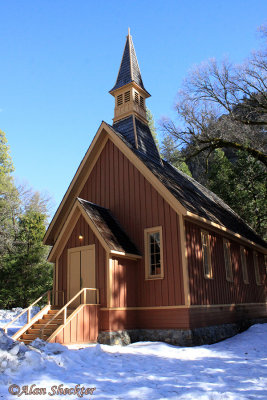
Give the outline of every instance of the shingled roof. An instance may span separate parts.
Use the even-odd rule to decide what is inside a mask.
[[[157,148],[149,127],[148,125],[142,122],[136,117],[132,115],[128,117],[113,124],[113,128],[122,135],[131,146],[135,148],[135,134],[134,130],[136,129],[136,133],[138,148],[140,152],[144,154],[149,158],[150,158],[157,163],[161,163],[161,159]],[[135,123],[133,122],[135,118]]]
[[[131,125],[128,117],[110,127],[137,156],[146,166],[173,195],[184,207],[187,210],[198,216],[220,225],[263,247],[267,247],[266,242],[251,228],[220,198],[195,180],[174,167],[169,163],[163,160],[159,163],[153,145],[150,150],[150,139],[146,132],[150,129],[145,124],[139,123],[139,135],[144,138],[145,146],[141,146],[136,149],[131,139]]]
[[[131,35],[128,34],[119,71],[115,85],[110,92],[120,88],[128,83],[135,82],[137,85],[148,93],[144,87],[136,55]]]
[[[110,249],[112,251],[122,252],[127,254],[140,255],[140,253],[136,247],[122,228],[118,222],[109,210],[105,208],[80,198],[77,198],[84,210],[89,217],[104,240]]]

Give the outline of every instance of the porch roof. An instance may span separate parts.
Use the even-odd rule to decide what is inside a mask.
[[[93,203],[80,198],[76,198],[90,219],[101,236],[108,246],[111,251],[139,256],[141,255],[139,251],[135,245],[128,236],[119,223],[109,210]]]

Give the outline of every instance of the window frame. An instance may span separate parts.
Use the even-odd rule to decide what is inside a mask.
[[[162,279],[164,278],[164,274],[163,253],[163,241],[162,226],[155,226],[157,227],[145,228],[144,231],[144,235],[145,257],[145,279],[147,280],[151,280]],[[161,270],[159,274],[152,275],[151,273],[150,252],[150,245],[149,236],[154,233],[159,233],[160,235],[160,268]]]
[[[240,255],[242,270],[243,280],[244,284],[249,284],[248,270],[247,265],[247,251],[245,247],[244,246],[240,246]]]
[[[225,271],[226,275],[226,280],[229,282],[233,282],[233,270],[231,252],[231,244],[229,240],[225,238],[223,238],[223,242],[224,258]]]
[[[121,93],[117,95],[117,107],[119,107],[123,105],[124,103],[124,98],[123,93]]]
[[[131,98],[131,94],[130,90],[129,90],[125,92],[124,95],[124,103],[130,102]]]
[[[261,277],[260,275],[259,264],[258,255],[259,255],[257,251],[255,249],[253,252],[253,260],[255,276],[256,283],[258,286],[262,285]]]
[[[211,260],[210,238],[209,232],[205,230],[201,230],[201,244],[202,258],[203,268],[204,278],[207,279],[213,279],[213,272]],[[207,248],[207,263],[209,271],[207,275],[205,268],[205,255],[204,246],[208,247]],[[205,240],[204,242],[204,238],[206,238]]]

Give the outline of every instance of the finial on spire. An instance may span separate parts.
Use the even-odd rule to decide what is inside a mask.
[[[128,36],[130,36],[130,27],[128,27]]]

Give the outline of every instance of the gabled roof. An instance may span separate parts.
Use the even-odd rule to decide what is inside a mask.
[[[93,223],[95,227],[112,252],[116,252],[135,255],[141,255],[137,248],[130,239],[118,222],[112,214],[110,210],[80,198],[76,200],[78,200],[82,207]]]
[[[110,127],[138,157],[159,180],[175,197],[184,207],[188,212],[188,216],[191,213],[209,221],[224,227],[263,247],[267,247],[266,242],[251,228],[220,198],[195,180],[174,167],[164,160],[162,164],[158,162],[152,151],[147,151],[148,147],[136,149],[135,147],[124,132],[129,124],[128,118],[119,122],[119,127],[116,128],[116,124]]]
[[[132,37],[129,32],[126,41],[119,71],[115,85],[110,91],[111,92],[122,87],[123,86],[132,82],[134,82],[141,88],[148,93],[144,87],[135,51],[132,39]]]
[[[109,137],[116,145],[144,175],[154,187],[173,208],[183,216],[189,216],[195,219],[202,217],[205,223],[218,225],[219,229],[227,231],[231,234],[248,241],[263,248],[267,247],[266,242],[262,239],[228,206],[217,196],[194,180],[175,168],[165,161],[158,163],[157,155],[150,151],[148,141],[147,146],[136,149],[135,145],[132,142],[131,135],[127,129],[131,129],[131,122],[128,118],[121,120],[119,125],[112,126],[104,122],[100,126],[75,175],[60,205],[47,230],[44,240],[44,244],[54,245],[62,228],[64,222],[70,213],[74,203],[98,158],[100,153]],[[140,127],[143,135],[145,132],[140,123]]]
[[[109,210],[105,208],[80,198],[76,198],[69,213],[54,244],[48,257],[48,261],[55,262],[57,257],[65,246],[80,216],[82,216],[108,254],[120,256],[132,259],[142,258],[139,251]]]

